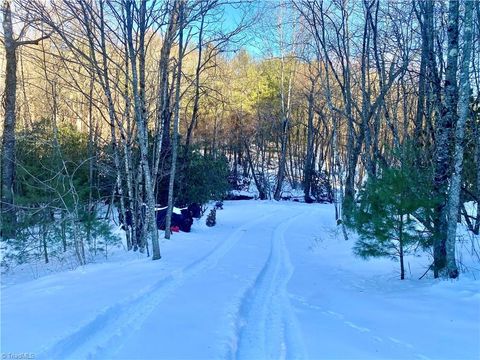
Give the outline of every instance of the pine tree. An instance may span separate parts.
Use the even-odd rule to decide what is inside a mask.
[[[417,230],[419,223],[415,216],[417,214],[424,214],[432,211],[434,204],[429,186],[429,176],[419,171],[414,171],[413,167],[405,161],[403,165],[383,169],[378,177],[369,179],[361,191],[358,204],[352,212],[352,217],[347,224],[358,232],[359,238],[354,247],[354,253],[363,258],[378,257],[387,257],[400,261],[400,277],[403,281],[405,277],[404,256],[419,244],[427,245],[428,241],[423,234]]]
[[[206,224],[208,227],[212,227],[216,225],[216,210],[217,209],[213,208],[208,215],[206,220]]]

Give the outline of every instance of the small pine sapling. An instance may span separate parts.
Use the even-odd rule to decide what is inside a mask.
[[[208,215],[206,220],[206,224],[208,227],[212,227],[216,225],[216,210],[217,209],[213,208]]]
[[[400,277],[403,281],[405,277],[404,255],[417,246],[425,244],[425,238],[419,230],[419,222],[415,215],[427,212],[434,206],[428,184],[428,177],[412,170],[411,166],[403,166],[384,168],[380,175],[375,178],[369,178],[360,193],[359,199],[352,212],[352,216],[346,224],[358,232],[359,238],[354,247],[355,254],[363,258],[378,257],[388,257],[400,261]]]

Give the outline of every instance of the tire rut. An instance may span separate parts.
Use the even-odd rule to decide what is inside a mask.
[[[78,329],[57,341],[38,355],[39,359],[75,358],[100,359],[107,358],[117,352],[126,338],[134,331],[138,330],[149,316],[167,296],[171,294],[188,279],[198,275],[207,270],[215,267],[220,260],[227,254],[244,235],[245,231],[276,215],[278,210],[237,227],[227,239],[208,253],[185,267],[171,272],[168,276],[158,281],[141,294],[131,297],[120,303],[110,306]]]
[[[304,213],[302,212],[277,226],[272,236],[270,254],[265,264],[252,285],[243,297],[237,317],[236,348],[230,350],[230,358],[239,359],[265,359],[306,358],[305,350],[297,321],[288,296],[287,285],[293,273],[293,269],[285,242],[284,234],[294,221]]]

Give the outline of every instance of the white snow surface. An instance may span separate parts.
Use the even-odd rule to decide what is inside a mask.
[[[398,359],[480,359],[480,298],[479,281],[466,274],[456,281],[418,279],[429,264],[428,258],[407,258],[407,280],[399,281],[398,264],[387,259],[365,261],[352,255],[353,236],[346,242],[335,225],[333,205],[262,201],[225,202],[224,209],[217,211],[217,226],[208,229],[202,219],[194,223],[191,233],[175,233],[170,240],[161,240],[162,259],[154,262],[136,253],[126,253],[110,263],[95,264],[1,287],[1,356],[24,354],[39,359]]]

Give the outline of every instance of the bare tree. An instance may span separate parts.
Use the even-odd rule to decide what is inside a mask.
[[[457,278],[459,274],[455,257],[456,234],[459,204],[460,200],[461,180],[463,165],[464,149],[465,127],[466,121],[470,111],[470,73],[469,71],[471,60],[473,24],[473,13],[474,1],[466,1],[465,6],[465,15],[462,52],[463,56],[460,66],[460,94],[458,104],[458,118],[455,129],[455,149],[453,161],[453,172],[448,197],[447,212],[448,228],[447,226],[446,253],[447,261],[446,268],[449,278]],[[448,109],[448,112],[457,112],[456,104],[450,104],[455,106],[453,109]],[[453,14],[452,18],[458,22],[459,14]],[[458,3],[453,10],[458,13]]]
[[[315,76],[310,78],[311,83],[310,90],[308,93],[308,108],[307,131],[307,146],[304,169],[304,194],[305,202],[309,203],[313,201],[311,197],[311,187],[312,173],[314,170],[314,143],[315,137],[314,118],[315,114],[314,110],[315,92],[315,87],[317,79]]]
[[[458,89],[457,82],[458,57],[459,43],[458,45],[459,19],[459,2],[455,0],[449,1],[448,27],[447,32],[448,36],[447,63],[445,78],[445,104],[440,102],[441,110],[436,124],[435,145],[435,169],[434,184],[436,193],[441,199],[435,213],[434,252],[434,269],[435,277],[439,277],[439,271],[445,267],[446,263],[446,251],[445,247],[447,231],[446,214],[446,205],[448,181],[451,175],[452,153],[451,155],[452,131],[457,120]]]
[[[139,39],[138,50],[134,46],[133,37],[134,17],[134,13],[135,6],[133,1],[126,0],[125,4],[128,48],[132,75],[132,88],[134,100],[134,109],[136,122],[138,129],[138,139],[141,155],[141,167],[145,182],[145,189],[147,196],[147,206],[144,226],[147,233],[151,240],[152,248],[152,260],[161,259],[158,237],[158,232],[156,224],[155,207],[155,200],[148,150],[148,142],[147,123],[145,113],[145,43],[146,21],[146,0],[142,0],[139,5],[138,17]]]
[[[181,0],[178,7],[179,31],[179,45],[177,63],[176,88],[175,93],[174,125],[173,135],[171,167],[168,191],[168,205],[166,219],[165,238],[169,240],[171,233],[171,221],[174,203],[173,199],[174,193],[174,182],[175,178],[178,147],[178,129],[180,113],[180,96],[181,88],[180,90],[182,75],[182,65],[184,53],[183,34],[184,30],[185,0]]]
[[[279,24],[279,32],[280,60],[281,64],[280,75],[281,79],[280,88],[281,112],[280,150],[278,157],[278,168],[276,185],[273,197],[277,201],[281,199],[282,189],[285,176],[287,156],[287,148],[290,128],[293,82],[296,70],[297,61],[289,62],[295,54],[295,42],[294,37],[296,33],[295,22],[292,26],[292,34],[291,45],[287,41],[287,32],[285,26],[284,12],[288,11],[284,2],[280,5]],[[292,47],[290,54],[287,53],[288,47]]]
[[[159,68],[159,83],[157,99],[156,121],[155,124],[156,128],[155,147],[153,165],[153,176],[155,180],[155,187],[157,184],[157,176],[159,172],[160,163],[167,153],[166,151],[170,146],[170,97],[169,88],[170,55],[174,40],[177,34],[178,22],[177,0],[173,0],[172,5],[170,0],[166,3],[169,14],[168,26],[164,37],[160,53]]]
[[[15,145],[16,141],[15,134],[16,123],[17,77],[17,50],[20,46],[29,45],[37,45],[42,41],[48,38],[49,34],[32,40],[24,39],[25,35],[28,30],[29,23],[26,22],[20,32],[19,36],[15,38],[12,22],[12,17],[11,4],[9,0],[5,0],[2,7],[4,36],[3,43],[5,49],[6,67],[4,103],[5,116],[4,121],[2,141],[2,152],[1,159],[2,163],[1,172],[1,178],[0,233],[4,238],[15,237],[15,228],[16,218],[14,202],[15,157]]]

